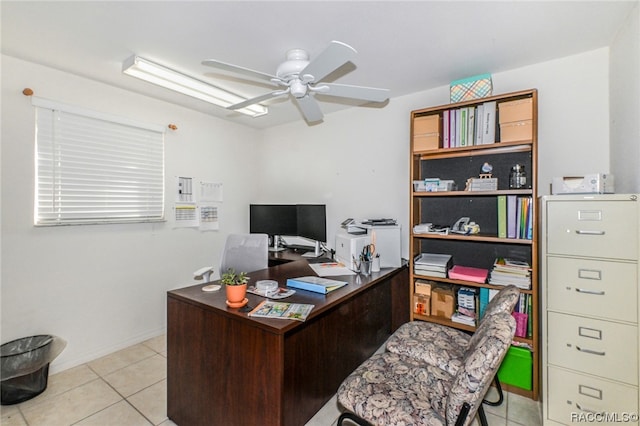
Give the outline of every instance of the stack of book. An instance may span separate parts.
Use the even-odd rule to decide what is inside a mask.
[[[414,258],[414,273],[421,275],[431,276],[435,277],[446,278],[451,261],[451,255],[446,254],[426,253],[422,253]]]
[[[511,258],[497,257],[494,262],[493,268],[490,274],[489,283],[495,285],[507,286],[512,284],[522,289],[531,289],[531,268],[528,262]]]
[[[457,311],[452,315],[451,320],[454,322],[460,323],[472,326],[476,326],[476,293],[475,289],[465,287],[461,287],[458,291],[457,296]]]

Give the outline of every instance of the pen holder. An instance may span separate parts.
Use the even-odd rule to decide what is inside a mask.
[[[360,264],[360,273],[365,276],[369,276],[371,274],[372,266],[372,261],[368,260],[362,260]]]
[[[380,258],[381,257],[377,256],[373,258],[372,263],[371,271],[374,272],[379,272],[380,270]]]

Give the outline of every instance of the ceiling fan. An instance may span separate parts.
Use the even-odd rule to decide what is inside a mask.
[[[278,65],[275,76],[265,73],[211,59],[204,60],[202,64],[255,79],[267,81],[282,88],[227,107],[232,110],[243,108],[255,104],[280,96],[291,95],[291,99],[297,104],[303,116],[309,124],[323,120],[323,114],[315,97],[316,92],[323,95],[372,102],[383,102],[388,99],[389,89],[384,89],[340,84],[328,83],[321,81],[331,73],[353,59],[357,52],[350,45],[337,41],[332,41],[325,50],[312,60],[304,49],[291,49],[286,54],[286,61]]]

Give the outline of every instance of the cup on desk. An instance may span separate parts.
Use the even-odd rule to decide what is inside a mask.
[[[380,270],[380,257],[379,255],[375,255],[372,260],[372,264],[371,271],[374,272],[379,272]]]
[[[372,263],[374,263],[370,260],[362,260],[360,264],[360,273],[365,276],[369,276],[371,274],[372,268]]]

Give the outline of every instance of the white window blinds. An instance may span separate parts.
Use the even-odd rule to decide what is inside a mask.
[[[158,221],[164,219],[164,135],[162,128],[135,124],[124,119],[112,117],[34,98],[33,103],[36,108],[36,166],[35,225],[53,225]]]

